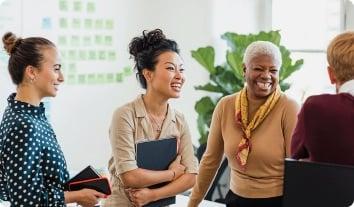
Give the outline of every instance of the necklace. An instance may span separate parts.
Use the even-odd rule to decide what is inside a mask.
[[[155,132],[159,135],[161,132],[163,123],[166,117],[167,113],[167,110],[166,112],[163,116],[161,119],[161,117],[152,115],[152,114],[148,109],[146,106],[145,99],[144,101],[144,97],[143,95],[142,99],[146,108],[146,110],[148,117],[151,122],[152,127]]]
[[[163,123],[165,119],[166,115],[162,118],[164,119],[154,117],[154,116],[150,114],[152,113],[148,113],[148,116],[152,124],[154,130],[158,133],[160,133],[161,132]]]

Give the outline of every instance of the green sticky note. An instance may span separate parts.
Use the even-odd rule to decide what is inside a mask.
[[[81,27],[81,23],[80,19],[76,18],[75,18],[73,19],[72,20],[72,28],[75,29],[79,29]]]
[[[69,63],[68,66],[68,70],[69,74],[73,74],[77,72],[77,68],[75,63]]]
[[[68,11],[68,2],[65,0],[60,0],[59,3],[59,10],[62,11]]]
[[[103,29],[103,20],[101,19],[96,19],[95,22],[95,29]]]
[[[105,75],[103,73],[99,73],[98,75],[97,73],[96,79],[97,77],[96,83],[103,84],[101,83],[105,83]]]
[[[67,28],[68,26],[68,22],[66,18],[60,18],[59,21],[59,27],[62,28]]]
[[[126,66],[123,68],[123,72],[125,76],[130,76],[132,73],[132,68],[130,66]]]
[[[89,60],[96,60],[97,58],[96,51],[92,50],[90,50],[89,53]]]
[[[108,51],[108,60],[113,61],[117,60],[116,59],[116,52],[114,51]]]
[[[106,76],[106,82],[109,83],[113,83],[114,81],[114,74],[112,73],[107,73]]]
[[[112,30],[114,27],[114,21],[112,19],[109,19],[105,20],[105,28],[109,30]]]
[[[99,59],[102,60],[106,60],[107,59],[106,54],[106,52],[104,51],[99,51]]]
[[[87,5],[86,9],[88,13],[91,13],[95,12],[96,9],[95,6],[94,2],[90,1],[92,2],[87,2],[86,7]]]
[[[83,45],[86,46],[90,46],[92,44],[92,40],[91,36],[84,36],[83,39]]]
[[[87,55],[88,57],[87,52],[86,50],[80,50],[79,53],[79,59],[82,60],[87,60]]]
[[[118,82],[122,82],[123,80],[123,73],[118,73],[117,72],[115,81]]]
[[[112,40],[112,36],[108,35],[107,34],[104,38],[105,45],[109,46],[112,45],[113,41]]]
[[[74,1],[73,4],[74,11],[78,12],[82,11],[82,8],[83,6],[81,1]]]
[[[87,29],[91,29],[93,27],[93,23],[92,19],[86,18],[84,21],[84,27]]]
[[[87,81],[88,84],[93,84],[97,81],[96,80],[95,74],[88,74]]]
[[[86,82],[86,75],[85,74],[82,74],[78,75],[78,83],[81,84],[85,84]]]
[[[58,38],[58,41],[59,45],[67,45],[67,37],[62,35],[61,34]]]
[[[103,43],[103,39],[101,35],[95,35],[95,44],[100,45]]]
[[[75,35],[72,35],[71,38],[70,42],[71,46],[79,46],[80,44],[80,40],[79,36]]]
[[[70,84],[76,84],[76,76],[74,75],[68,75],[67,78],[67,83]]]
[[[75,50],[69,50],[68,53],[68,59],[72,60],[76,60],[77,58],[77,54]]]
[[[60,58],[62,62],[66,60],[67,56],[67,51],[65,50],[60,50]],[[63,65],[62,66],[63,68]]]

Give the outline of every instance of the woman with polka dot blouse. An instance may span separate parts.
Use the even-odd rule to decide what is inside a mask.
[[[58,143],[54,132],[46,118],[44,108],[41,102],[42,98],[47,97],[55,97],[59,86],[64,80],[55,45],[47,39],[39,37],[23,38],[17,38],[13,33],[9,32],[3,36],[4,47],[10,56],[8,65],[8,69],[13,82],[17,85],[17,92],[9,96],[8,101],[8,105],[4,113],[0,126],[0,200],[9,201],[12,206],[22,206],[26,207],[33,206],[65,206],[65,203],[69,203],[76,202],[83,206],[94,206],[97,202],[98,198],[104,197],[104,195],[91,189],[84,189],[79,191],[65,192],[63,186],[69,177],[64,156]]]

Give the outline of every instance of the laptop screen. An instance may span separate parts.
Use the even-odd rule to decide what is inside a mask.
[[[354,199],[354,166],[348,166],[332,164],[303,161],[298,161],[289,159],[285,159],[285,166],[284,185],[283,194],[283,207],[304,207],[308,206],[315,207],[315,206],[322,207],[338,207],[351,206]]]

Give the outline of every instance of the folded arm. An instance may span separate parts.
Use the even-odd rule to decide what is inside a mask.
[[[174,177],[174,172],[171,170],[155,171],[138,168],[124,173],[120,175],[120,177],[124,185],[125,186],[129,188],[141,188],[165,182],[172,181]]]

